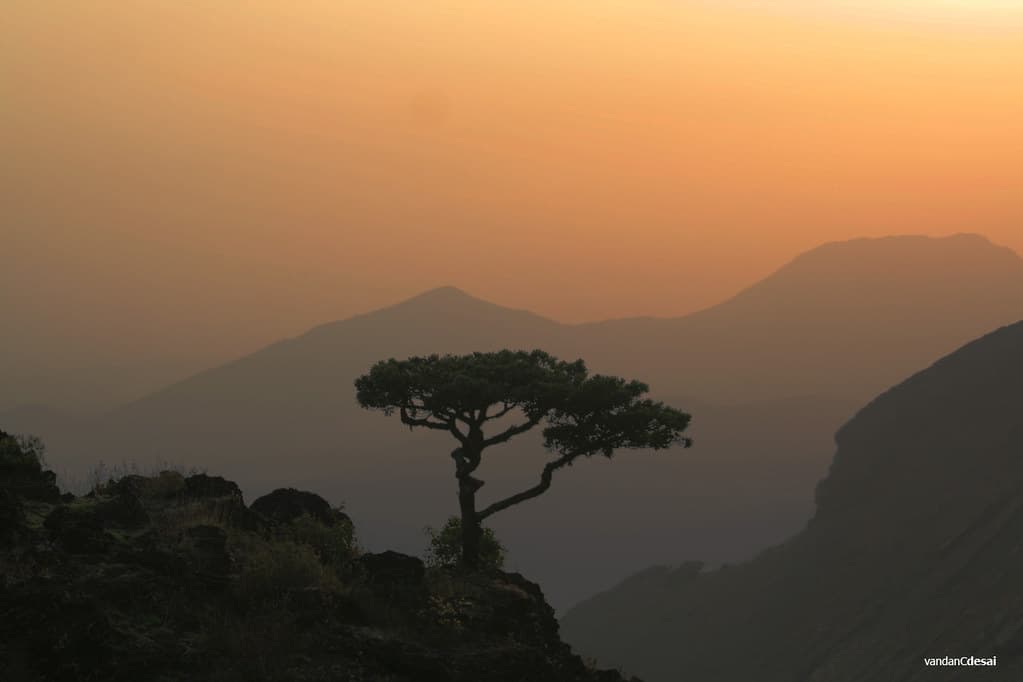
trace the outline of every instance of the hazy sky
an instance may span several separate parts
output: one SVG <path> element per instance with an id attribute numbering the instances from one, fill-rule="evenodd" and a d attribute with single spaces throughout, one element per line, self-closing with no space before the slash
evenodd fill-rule
<path id="1" fill-rule="evenodd" d="M 0 11 L 0 159 L 0 311 L 18 324 L 3 346 L 8 356 L 60 364 L 127 354 L 226 359 L 314 324 L 371 309 L 442 284 L 455 284 L 485 298 L 569 321 L 638 314 L 673 315 L 714 303 L 822 241 L 883 234 L 977 232 L 1023 252 L 1023 3 L 991 0 L 753 1 L 407 0 L 223 0 L 200 3 L 177 0 L 5 0 Z"/>

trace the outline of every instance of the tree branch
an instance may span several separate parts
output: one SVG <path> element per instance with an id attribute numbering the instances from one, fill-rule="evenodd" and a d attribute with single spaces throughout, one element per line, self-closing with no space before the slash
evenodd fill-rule
<path id="1" fill-rule="evenodd" d="M 518 407 L 518 403 L 513 402 L 509 403 L 505 402 L 507 403 L 503 403 L 503 407 L 496 414 L 486 417 L 484 421 L 490 421 L 501 418 L 513 410 Z"/>
<path id="2" fill-rule="evenodd" d="M 477 513 L 477 518 L 481 522 L 488 517 L 498 512 L 527 500 L 537 497 L 549 489 L 552 481 L 553 473 L 558 469 L 570 463 L 580 455 L 572 453 L 564 455 L 558 459 L 548 463 L 543 469 L 540 482 L 535 486 L 524 491 L 494 503 Z"/>
<path id="3" fill-rule="evenodd" d="M 437 421 L 432 421 L 428 418 L 422 418 L 412 417 L 409 413 L 407 407 L 400 407 L 400 413 L 401 421 L 405 424 L 411 427 L 424 427 L 439 430 L 443 430 L 448 431 L 452 429 L 451 424 Z"/>
<path id="4" fill-rule="evenodd" d="M 494 445 L 506 442 L 512 438 L 533 428 L 539 423 L 540 418 L 531 418 L 526 422 L 510 427 L 503 432 L 482 442 L 484 448 Z"/>
<path id="5" fill-rule="evenodd" d="M 450 424 L 450 431 L 455 437 L 463 446 L 467 443 L 467 439 L 466 435 L 461 432 L 458 428 L 456 423 L 453 419 Z"/>

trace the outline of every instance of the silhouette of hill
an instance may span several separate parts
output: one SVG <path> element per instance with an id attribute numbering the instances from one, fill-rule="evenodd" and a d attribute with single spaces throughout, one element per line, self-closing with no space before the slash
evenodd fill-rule
<path id="1" fill-rule="evenodd" d="M 716 561 L 735 561 L 794 532 L 812 512 L 811 486 L 825 471 L 831 435 L 863 399 L 981 333 L 1023 317 L 1023 260 L 975 235 L 946 238 L 902 237 L 827 245 L 803 255 L 773 275 L 713 309 L 676 319 L 637 318 L 571 326 L 482 301 L 448 286 L 391 307 L 319 327 L 228 364 L 203 372 L 110 412 L 81 430 L 32 428 L 46 438 L 57 469 L 125 458 L 205 466 L 230 473 L 252 495 L 281 484 L 315 489 L 328 496 L 342 493 L 361 511 L 360 525 L 385 546 L 413 553 L 423 547 L 420 525 L 441 523 L 456 505 L 447 440 L 435 434 L 410 433 L 395 422 L 357 409 L 352 381 L 378 359 L 416 354 L 542 348 L 564 358 L 584 357 L 591 369 L 649 381 L 655 395 L 693 413 L 697 447 L 683 455 L 625 455 L 612 462 L 588 462 L 558 476 L 551 494 L 494 523 L 511 550 L 510 561 L 544 582 L 555 605 L 564 606 L 645 565 L 700 556 Z M 487 494 L 496 497 L 534 484 L 544 456 L 536 438 L 508 445 L 506 454 L 486 464 Z"/>
<path id="2" fill-rule="evenodd" d="M 394 552 L 361 552 L 350 517 L 314 493 L 282 488 L 246 506 L 237 484 L 219 477 L 165 470 L 154 476 L 129 475 L 97 486 L 86 496 L 62 495 L 34 451 L 0 430 L 0 614 L 0 680 L 210 681 L 263 680 L 433 682 L 627 682 L 619 673 L 591 668 L 560 640 L 557 622 L 538 585 L 517 574 L 492 569 L 471 574 Z"/>
<path id="3" fill-rule="evenodd" d="M 991 679 L 1020 679 L 1023 674 L 1023 600 L 1015 584 L 1023 566 L 1023 460 L 1023 323 L 1016 323 L 969 344 L 873 400 L 839 431 L 833 466 L 817 490 L 817 512 L 803 533 L 745 564 L 701 573 L 698 565 L 651 569 L 571 610 L 563 619 L 565 638 L 579 650 L 652 681 L 685 679 L 786 681 L 921 680 L 966 679 L 962 668 L 925 668 L 924 657 L 997 656 L 998 667 Z"/>

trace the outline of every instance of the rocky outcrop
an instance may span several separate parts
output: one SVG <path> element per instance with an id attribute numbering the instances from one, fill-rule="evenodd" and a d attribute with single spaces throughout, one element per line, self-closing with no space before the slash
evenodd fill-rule
<path id="1" fill-rule="evenodd" d="M 184 495 L 193 498 L 242 498 L 242 493 L 239 487 L 233 482 L 218 476 L 211 476 L 204 474 L 196 474 L 184 479 Z"/>
<path id="2" fill-rule="evenodd" d="M 99 487 L 92 495 L 75 499 L 27 500 L 0 478 L 0 515 L 4 543 L 0 549 L 0 680 L 136 681 L 321 682 L 378 680 L 392 682 L 623 682 L 618 673 L 592 670 L 558 638 L 558 625 L 538 586 L 515 574 L 493 573 L 464 575 L 447 569 L 427 569 L 418 558 L 391 552 L 359 554 L 344 516 L 314 494 L 284 489 L 262 499 L 259 512 L 245 507 L 233 482 L 204 475 L 186 477 L 166 472 L 154 477 L 131 476 Z"/>
<path id="3" fill-rule="evenodd" d="M 829 475 L 817 488 L 817 513 L 802 533 L 744 565 L 687 575 L 672 569 L 655 569 L 575 608 L 562 620 L 567 639 L 581 650 L 652 680 L 857 682 L 893 680 L 1023 679 L 1023 596 L 1018 589 L 1018 576 L 1023 573 L 1023 322 L 1002 329 L 968 345 L 873 400 L 836 434 L 838 448 Z M 923 658 L 947 656 L 998 657 L 996 670 L 925 667 Z"/>
<path id="4" fill-rule="evenodd" d="M 320 496 L 310 492 L 297 490 L 292 488 L 282 488 L 274 491 L 257 499 L 252 503 L 251 509 L 278 523 L 286 523 L 294 520 L 304 515 L 308 515 L 326 525 L 330 526 L 342 523 L 350 523 L 348 516 L 339 510 L 334 508 L 324 499 Z"/>

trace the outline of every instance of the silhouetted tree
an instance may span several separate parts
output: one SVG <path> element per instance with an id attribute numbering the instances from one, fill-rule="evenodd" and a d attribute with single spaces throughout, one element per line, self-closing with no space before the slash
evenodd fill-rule
<path id="1" fill-rule="evenodd" d="M 462 564 L 470 569 L 478 566 L 482 522 L 489 516 L 546 492 L 550 486 L 554 472 L 581 457 L 599 454 L 610 457 L 621 448 L 664 449 L 676 444 L 691 446 L 691 440 L 682 436 L 691 419 L 686 413 L 642 397 L 648 390 L 648 385 L 611 376 L 589 375 L 583 360 L 564 362 L 540 350 L 418 357 L 378 362 L 355 382 L 358 403 L 364 408 L 381 410 L 387 415 L 398 413 L 402 422 L 410 427 L 449 432 L 459 444 L 450 454 L 454 460 L 461 516 Z M 543 445 L 558 456 L 543 467 L 538 484 L 477 511 L 476 494 L 485 482 L 473 477 L 485 451 L 543 424 Z M 484 428 L 509 415 L 515 420 L 489 436 Z"/>

